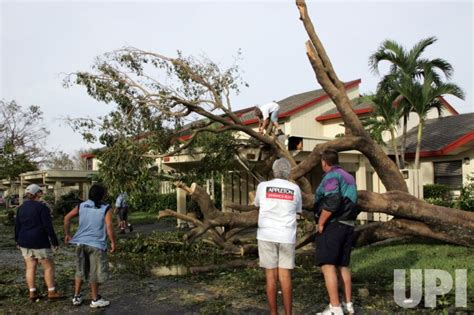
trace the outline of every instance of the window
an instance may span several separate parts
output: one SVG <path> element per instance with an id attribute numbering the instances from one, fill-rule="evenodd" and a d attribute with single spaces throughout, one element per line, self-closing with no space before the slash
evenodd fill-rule
<path id="1" fill-rule="evenodd" d="M 288 140 L 288 150 L 292 151 L 297 150 L 302 150 L 303 148 L 303 139 L 300 137 L 290 137 Z"/>
<path id="2" fill-rule="evenodd" d="M 435 162 L 433 163 L 434 169 L 434 178 L 435 184 L 439 184 L 446 185 L 453 189 L 460 189 L 462 186 L 462 163 L 461 159 L 456 161 Z"/>
<path id="3" fill-rule="evenodd" d="M 87 158 L 86 161 L 86 170 L 93 170 L 93 159 L 91 158 Z"/>

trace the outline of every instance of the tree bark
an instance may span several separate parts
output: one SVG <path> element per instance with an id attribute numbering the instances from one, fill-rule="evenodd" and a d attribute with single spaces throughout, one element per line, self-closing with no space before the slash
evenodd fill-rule
<path id="1" fill-rule="evenodd" d="M 189 268 L 190 273 L 195 274 L 208 272 L 218 270 L 234 268 L 245 267 L 256 267 L 258 264 L 256 260 L 250 260 L 252 261 L 242 259 L 238 259 L 238 260 L 231 261 L 226 263 L 215 265 L 200 266 L 192 267 Z"/>

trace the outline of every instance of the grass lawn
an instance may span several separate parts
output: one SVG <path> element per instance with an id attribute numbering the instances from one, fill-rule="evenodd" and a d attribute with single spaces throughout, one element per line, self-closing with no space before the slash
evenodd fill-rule
<path id="1" fill-rule="evenodd" d="M 130 211 L 128 217 L 129 221 L 133 224 L 143 224 L 156 223 L 157 221 L 157 216 L 158 214 L 154 212 L 144 212 Z M 176 219 L 172 218 L 165 218 L 167 219 L 162 219 L 163 221 L 166 220 L 172 220 L 176 221 Z"/>
<path id="2" fill-rule="evenodd" d="M 369 291 L 361 295 L 367 295 L 365 300 L 368 304 L 376 307 L 380 304 L 379 297 L 384 295 L 377 290 L 387 293 L 385 300 L 389 299 L 393 311 L 403 310 L 394 304 L 393 297 L 393 275 L 394 269 L 440 269 L 449 272 L 454 280 L 455 278 L 455 269 L 467 269 L 467 291 L 468 307 L 472 312 L 474 308 L 474 250 L 465 247 L 431 242 L 432 243 L 401 243 L 390 245 L 377 246 L 360 248 L 355 250 L 352 255 L 352 260 L 353 280 L 356 288 L 365 288 Z M 454 306 L 454 289 L 446 295 L 437 299 L 439 310 L 445 310 Z M 422 300 L 420 307 L 424 306 L 424 301 Z M 407 270 L 407 277 L 410 272 Z M 409 283 L 407 279 L 407 288 Z"/>
<path id="3" fill-rule="evenodd" d="M 424 307 L 423 299 L 416 309 L 403 309 L 395 303 L 393 295 L 393 275 L 394 269 L 441 269 L 449 272 L 453 278 L 455 269 L 467 269 L 468 276 L 467 283 L 467 289 L 468 307 L 457 309 L 461 314 L 471 314 L 474 309 L 474 272 L 473 268 L 474 256 L 474 251 L 464 247 L 444 244 L 434 244 L 398 243 L 398 244 L 367 247 L 355 249 L 352 255 L 352 262 L 354 301 L 359 310 L 364 313 L 385 314 L 401 313 L 406 314 L 442 314 L 452 312 L 454 308 L 454 288 L 448 295 L 437 298 L 437 306 L 435 310 Z M 312 313 L 323 307 L 328 303 L 323 278 L 318 268 L 313 265 L 313 254 L 297 256 L 297 266 L 293 272 L 294 308 L 303 314 Z M 233 286 L 233 292 L 228 301 L 224 298 L 219 300 L 218 307 L 232 302 L 232 296 L 239 295 L 265 302 L 265 279 L 262 271 L 257 268 L 248 268 L 225 274 L 223 277 L 211 278 L 209 285 L 212 286 L 218 284 L 223 288 L 231 282 Z"/>

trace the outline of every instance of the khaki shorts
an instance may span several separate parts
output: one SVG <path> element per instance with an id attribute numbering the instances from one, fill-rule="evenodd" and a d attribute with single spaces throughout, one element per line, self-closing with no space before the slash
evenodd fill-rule
<path id="1" fill-rule="evenodd" d="M 25 258 L 32 257 L 30 258 L 41 259 L 52 259 L 53 257 L 53 252 L 51 248 L 33 249 L 26 248 L 20 247 L 21 252 L 23 257 Z"/>
<path id="2" fill-rule="evenodd" d="M 267 269 L 273 269 L 277 268 L 292 269 L 295 267 L 295 244 L 280 243 L 258 240 L 258 250 L 260 263 L 260 267 Z"/>
<path id="3" fill-rule="evenodd" d="M 91 246 L 81 244 L 76 247 L 76 270 L 75 277 L 80 278 L 91 283 L 101 283 L 105 282 L 108 278 L 108 263 L 107 252 Z"/>

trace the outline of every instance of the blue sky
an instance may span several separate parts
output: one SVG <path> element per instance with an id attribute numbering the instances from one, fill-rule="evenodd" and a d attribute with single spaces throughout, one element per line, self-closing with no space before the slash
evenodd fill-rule
<path id="1" fill-rule="evenodd" d="M 61 150 L 71 153 L 80 148 L 91 147 L 61 121 L 66 116 L 78 117 L 102 115 L 111 110 L 111 105 L 101 104 L 89 97 L 82 87 L 62 88 L 61 80 L 64 73 L 90 69 L 95 57 L 109 51 L 128 45 L 172 56 L 179 49 L 185 54 L 204 55 L 224 66 L 231 64 L 237 51 L 241 49 L 244 58 L 240 64 L 244 79 L 251 85 L 233 100 L 233 108 L 240 108 L 319 88 L 305 53 L 306 34 L 293 1 L 176 1 L 172 2 L 158 1 L 133 2 L 91 1 L 2 1 L 0 5 L 1 37 L 0 70 L 0 99 L 15 100 L 22 105 L 39 105 L 43 109 L 51 134 L 48 139 L 48 148 Z M 466 101 L 447 98 L 459 112 L 474 112 L 473 97 L 473 3 L 469 1 L 424 1 L 416 2 L 396 1 L 308 1 L 309 11 L 319 35 L 340 78 L 344 80 L 362 79 L 361 92 L 374 91 L 379 78 L 370 72 L 367 63 L 368 57 L 385 38 L 393 39 L 407 47 L 428 36 L 437 36 L 439 41 L 427 50 L 426 57 L 443 57 L 453 64 L 455 72 L 452 80 L 464 89 L 467 96 Z"/>

